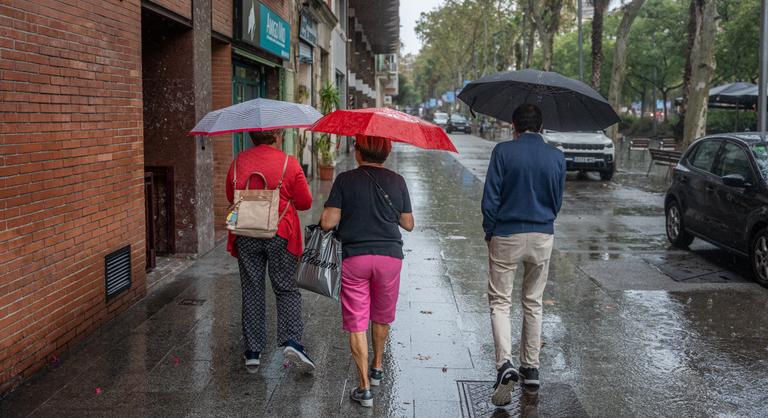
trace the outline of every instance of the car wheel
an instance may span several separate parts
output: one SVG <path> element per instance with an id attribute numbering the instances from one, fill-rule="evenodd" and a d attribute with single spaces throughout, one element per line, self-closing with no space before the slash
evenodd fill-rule
<path id="1" fill-rule="evenodd" d="M 603 171 L 600 172 L 600 176 L 602 181 L 611 181 L 613 177 L 614 173 L 614 169 L 612 167 L 611 169 Z"/>
<path id="2" fill-rule="evenodd" d="M 768 288 L 768 228 L 764 228 L 756 234 L 752 242 L 750 256 L 752 268 L 755 280 L 760 284 Z"/>
<path id="3" fill-rule="evenodd" d="M 668 240 L 673 246 L 681 248 L 687 248 L 693 241 L 694 237 L 685 230 L 683 222 L 682 211 L 679 204 L 676 200 L 672 200 L 668 205 L 666 209 L 666 229 Z"/>

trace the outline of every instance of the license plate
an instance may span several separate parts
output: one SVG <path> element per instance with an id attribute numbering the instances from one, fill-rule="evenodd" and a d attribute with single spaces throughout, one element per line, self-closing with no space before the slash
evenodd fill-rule
<path id="1" fill-rule="evenodd" d="M 594 163 L 596 160 L 596 158 L 592 157 L 579 156 L 575 156 L 574 158 L 574 162 L 577 163 Z"/>

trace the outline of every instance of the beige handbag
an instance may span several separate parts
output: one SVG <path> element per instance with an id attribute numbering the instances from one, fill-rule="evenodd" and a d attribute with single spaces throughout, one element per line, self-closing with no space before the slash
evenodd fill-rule
<path id="1" fill-rule="evenodd" d="M 231 212 L 227 218 L 227 229 L 236 235 L 265 239 L 269 239 L 275 237 L 280 222 L 286 214 L 291 202 L 289 201 L 282 213 L 278 215 L 281 189 L 288 162 L 288 157 L 286 157 L 280 180 L 275 190 L 269 190 L 265 176 L 257 171 L 251 174 L 246 182 L 245 190 L 235 190 L 234 197 L 234 204 Z M 261 178 L 264 184 L 264 189 L 249 190 L 250 181 L 252 176 L 257 176 Z M 233 184 L 237 185 L 237 164 L 235 161 L 234 176 Z"/>

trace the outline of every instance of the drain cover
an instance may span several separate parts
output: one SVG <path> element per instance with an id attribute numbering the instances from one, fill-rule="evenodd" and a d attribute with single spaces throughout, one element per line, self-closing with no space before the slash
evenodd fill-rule
<path id="1" fill-rule="evenodd" d="M 200 306 L 204 304 L 206 300 L 204 299 L 184 299 L 179 302 L 179 305 L 194 306 Z"/>
<path id="2" fill-rule="evenodd" d="M 737 273 L 728 270 L 704 260 L 697 256 L 684 256 L 682 257 L 668 257 L 664 259 L 658 260 L 647 259 L 648 262 L 654 265 L 662 272 L 678 282 L 695 283 L 730 283 L 747 282 L 749 281 Z"/>
<path id="3" fill-rule="evenodd" d="M 530 391 L 516 386 L 512 394 L 512 402 L 504 407 L 498 407 L 489 402 L 493 391 L 493 381 L 461 381 L 457 381 L 462 409 L 462 416 L 467 418 L 484 417 L 537 416 L 580 417 L 589 417 L 570 386 L 562 383 L 546 383 L 537 391 Z"/>

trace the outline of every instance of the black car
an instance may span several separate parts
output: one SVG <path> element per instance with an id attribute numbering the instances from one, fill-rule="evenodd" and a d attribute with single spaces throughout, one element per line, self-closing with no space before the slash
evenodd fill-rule
<path id="1" fill-rule="evenodd" d="M 756 281 L 768 287 L 768 188 L 766 182 L 768 178 L 768 142 L 758 134 L 739 133 L 709 136 L 696 141 L 688 150 L 674 170 L 673 180 L 665 200 L 666 230 L 669 241 L 677 247 L 687 247 L 695 237 L 701 238 L 729 251 L 749 258 Z"/>
<path id="2" fill-rule="evenodd" d="M 471 126 L 468 121 L 467 118 L 462 115 L 458 114 L 454 114 L 449 117 L 446 129 L 446 133 L 451 133 L 455 131 L 463 132 L 467 134 L 471 134 Z"/>

